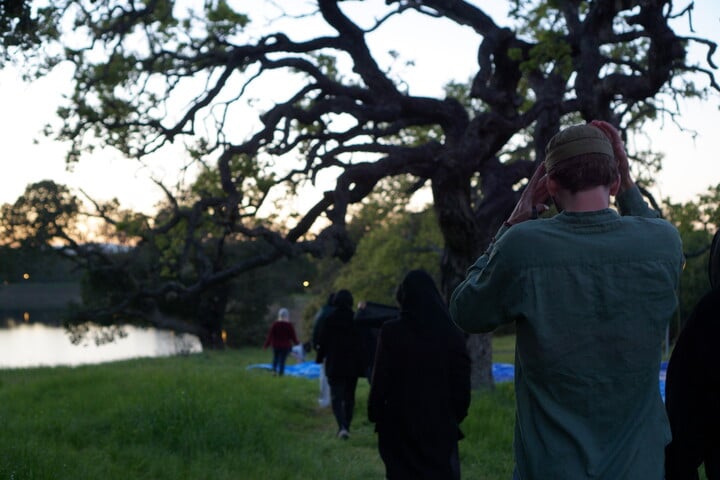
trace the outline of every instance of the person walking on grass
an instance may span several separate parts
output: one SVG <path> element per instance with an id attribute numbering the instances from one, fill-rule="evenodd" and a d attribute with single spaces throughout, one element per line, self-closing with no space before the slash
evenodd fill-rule
<path id="1" fill-rule="evenodd" d="M 463 437 L 458 424 L 466 417 L 470 403 L 470 360 L 466 349 L 464 335 L 452 321 L 446 306 L 432 278 L 425 270 L 412 270 L 404 277 L 395 294 L 400 308 L 400 318 L 383 322 L 379 335 L 368 403 L 368 419 L 374 423 L 378 438 L 378 449 L 385 466 L 387 480 L 460 480 L 460 466 L 457 442 Z"/>
<path id="2" fill-rule="evenodd" d="M 365 364 L 365 354 L 362 333 L 354 318 L 352 294 L 347 290 L 339 290 L 334 297 L 334 311 L 326 318 L 324 326 L 320 332 L 317 348 L 317 363 L 324 363 L 325 370 L 330 388 L 331 405 L 338 427 L 337 437 L 343 439 L 349 438 L 350 428 L 354 412 L 355 394 L 358 378 L 363 375 Z"/>
<path id="3" fill-rule="evenodd" d="M 663 480 L 664 447 L 670 440 L 670 430 L 659 390 L 659 371 L 665 330 L 678 304 L 676 292 L 684 260 L 680 236 L 676 228 L 648 207 L 631 178 L 626 154 L 618 131 L 606 122 L 594 121 L 589 124 L 571 126 L 557 133 L 547 145 L 545 158 L 528 183 L 514 209 L 488 249 L 469 269 L 466 278 L 451 295 L 450 311 L 455 322 L 468 333 L 488 332 L 502 324 L 516 322 L 516 360 L 515 365 L 516 423 L 514 439 L 515 479 L 526 480 Z M 551 218 L 537 219 L 536 212 L 543 212 L 552 198 L 560 213 Z M 610 208 L 610 196 L 615 196 L 620 213 Z"/>
<path id="4" fill-rule="evenodd" d="M 281 308 L 278 313 L 278 319 L 272 323 L 268 332 L 263 348 L 266 349 L 269 345 L 273 350 L 273 361 L 272 363 L 273 375 L 283 376 L 287 357 L 293 346 L 299 344 L 293 324 L 289 320 L 289 312 L 287 308 Z"/>
<path id="5" fill-rule="evenodd" d="M 326 302 L 317 313 L 314 319 L 312 333 L 312 347 L 317 351 L 319 347 L 320 334 L 326 322 L 327 318 L 334 310 L 334 292 L 329 294 Z M 330 390 L 324 365 L 321 362 L 319 376 L 319 394 L 318 403 L 321 408 L 327 408 L 330 404 Z"/>

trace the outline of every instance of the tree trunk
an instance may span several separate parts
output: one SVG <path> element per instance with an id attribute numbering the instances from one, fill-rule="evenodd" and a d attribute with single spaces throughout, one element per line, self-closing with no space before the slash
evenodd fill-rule
<path id="1" fill-rule="evenodd" d="M 492 369 L 492 333 L 484 334 L 472 334 L 468 336 L 467 342 L 468 350 L 471 361 L 471 385 L 473 389 L 488 388 L 494 388 L 494 379 Z"/>
<path id="2" fill-rule="evenodd" d="M 434 204 L 439 223 L 445 242 L 445 246 L 441 266 L 441 291 L 448 303 L 454 290 L 465 277 L 466 270 L 476 260 L 485 244 L 470 206 L 469 185 L 465 186 L 468 180 L 446 178 L 441 181 L 433 181 Z M 492 373 L 492 353 L 491 334 L 470 334 L 467 341 L 468 350 L 471 360 L 471 385 L 473 389 L 494 388 L 494 381 Z M 451 180 L 459 180 L 456 184 Z"/>
<path id="3" fill-rule="evenodd" d="M 224 344 L 222 334 L 225 310 L 227 305 L 229 294 L 229 286 L 226 284 L 221 284 L 201 294 L 199 301 L 197 314 L 201 332 L 199 336 L 203 349 L 224 349 Z"/>

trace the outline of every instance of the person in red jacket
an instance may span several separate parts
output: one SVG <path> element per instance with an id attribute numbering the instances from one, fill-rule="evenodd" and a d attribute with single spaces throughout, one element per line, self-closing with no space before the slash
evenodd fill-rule
<path id="1" fill-rule="evenodd" d="M 273 349 L 273 361 L 272 366 L 274 375 L 278 375 L 282 376 L 284 373 L 286 359 L 293 346 L 299 343 L 295 330 L 292 324 L 289 320 L 289 311 L 285 308 L 281 308 L 278 313 L 278 319 L 271 324 L 266 340 L 263 346 L 264 350 L 270 345 Z"/>

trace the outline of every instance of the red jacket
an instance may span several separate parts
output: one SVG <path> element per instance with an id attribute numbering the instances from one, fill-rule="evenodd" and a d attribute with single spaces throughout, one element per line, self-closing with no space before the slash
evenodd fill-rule
<path id="1" fill-rule="evenodd" d="M 299 343 L 293 325 L 287 321 L 276 320 L 272 323 L 265 342 L 263 348 L 270 346 L 273 348 L 282 349 L 291 349 L 292 346 Z"/>

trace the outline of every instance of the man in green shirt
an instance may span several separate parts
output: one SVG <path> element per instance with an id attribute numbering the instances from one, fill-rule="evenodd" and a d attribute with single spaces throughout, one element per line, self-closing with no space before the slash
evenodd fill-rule
<path id="1" fill-rule="evenodd" d="M 659 369 L 666 326 L 677 306 L 676 292 L 684 260 L 679 232 L 647 206 L 631 178 L 625 149 L 617 131 L 606 122 L 595 121 L 561 130 L 547 145 L 545 161 L 533 175 L 515 208 L 484 255 L 477 260 L 452 295 L 450 309 L 454 321 L 467 332 L 488 332 L 503 324 L 516 321 L 515 389 L 517 410 L 514 442 L 516 480 L 596 479 L 613 480 L 662 480 L 664 448 L 671 436 L 659 389 Z M 561 213 L 551 218 L 537 220 L 537 211 L 545 210 L 551 198 Z M 610 208 L 610 196 L 615 196 L 620 214 Z"/>

